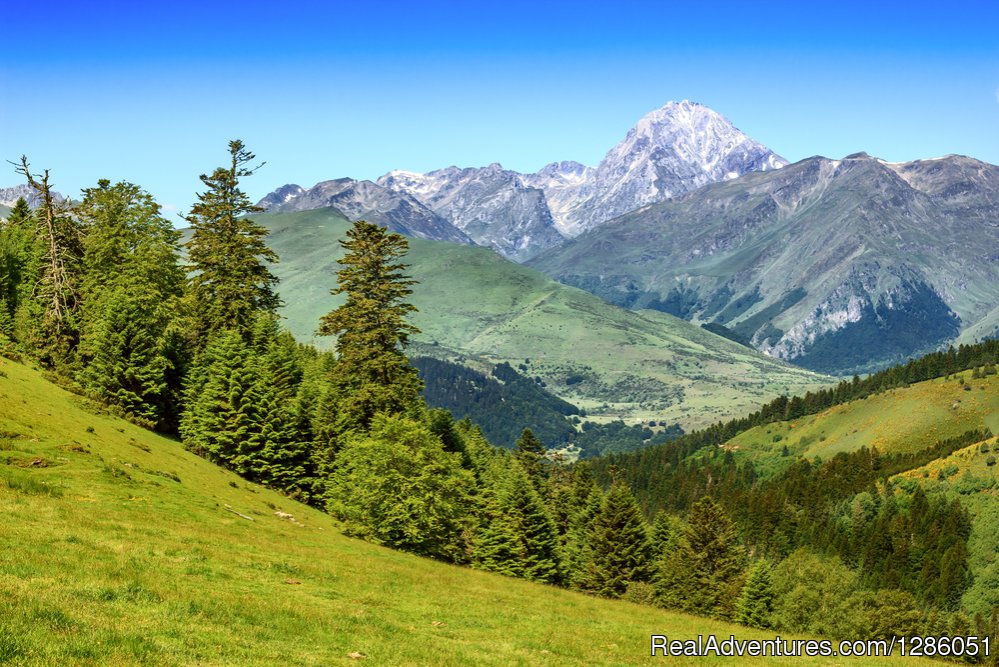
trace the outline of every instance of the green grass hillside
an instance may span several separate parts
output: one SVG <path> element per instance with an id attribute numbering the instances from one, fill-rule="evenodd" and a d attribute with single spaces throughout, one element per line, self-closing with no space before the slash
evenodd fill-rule
<path id="1" fill-rule="evenodd" d="M 677 660 L 648 657 L 649 634 L 689 637 L 709 633 L 764 638 L 767 634 L 717 622 L 583 595 L 419 558 L 343 537 L 330 517 L 251 484 L 181 449 L 179 444 L 97 411 L 90 403 L 43 380 L 36 370 L 0 359 L 0 509 L 5 517 L 0 535 L 0 663 L 15 665 L 277 665 L 375 664 L 380 665 L 469 665 L 682 664 Z M 830 664 L 820 658 L 812 661 L 772 660 L 778 664 Z M 696 664 L 717 664 L 714 659 L 695 659 Z M 896 664 L 871 659 L 863 664 Z"/>
<path id="2" fill-rule="evenodd" d="M 727 446 L 737 457 L 745 456 L 757 462 L 777 464 L 778 460 L 791 461 L 796 456 L 828 459 L 840 452 L 854 451 L 863 447 L 876 448 L 883 453 L 901 453 L 916 452 L 944 439 L 955 437 L 969 430 L 986 427 L 999 434 L 999 374 L 972 380 L 969 370 L 949 379 L 944 378 L 918 383 L 833 407 L 822 412 L 792 421 L 780 422 L 752 428 L 731 439 Z M 788 448 L 789 457 L 782 456 L 784 446 Z"/>
<path id="3" fill-rule="evenodd" d="M 534 270 L 506 260 L 487 249 L 410 238 L 409 271 L 418 282 L 411 300 L 421 310 L 412 319 L 421 330 L 419 352 L 451 359 L 473 357 L 486 365 L 506 361 L 515 366 L 525 364 L 525 374 L 544 379 L 549 391 L 587 410 L 591 418 L 653 419 L 679 423 L 689 429 L 750 411 L 780 393 L 800 393 L 827 383 L 828 378 L 795 368 L 666 314 L 654 311 L 633 312 L 614 306 L 586 292 L 560 284 Z M 282 259 L 273 269 L 282 281 L 279 288 L 286 305 L 283 312 L 295 336 L 323 347 L 333 344 L 330 339 L 313 337 L 319 318 L 338 304 L 329 294 L 342 252 L 338 242 L 351 224 L 332 209 L 257 216 L 256 220 L 270 230 L 268 241 Z"/>

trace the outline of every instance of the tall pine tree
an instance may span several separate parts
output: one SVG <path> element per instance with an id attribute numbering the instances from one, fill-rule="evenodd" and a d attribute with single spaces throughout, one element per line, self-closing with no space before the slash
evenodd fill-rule
<path id="1" fill-rule="evenodd" d="M 189 294 L 195 334 L 200 349 L 211 333 L 231 327 L 248 339 L 258 313 L 275 313 L 281 302 L 274 289 L 278 281 L 266 265 L 278 260 L 277 254 L 264 243 L 268 231 L 245 216 L 260 211 L 240 188 L 240 179 L 253 174 L 259 167 L 249 167 L 256 158 L 239 140 L 229 141 L 230 164 L 200 177 L 208 190 L 198 194 L 198 200 L 186 217 L 194 232 L 186 245 L 190 263 Z"/>
<path id="2" fill-rule="evenodd" d="M 516 444 L 515 455 L 538 493 L 545 494 L 546 489 L 545 448 L 534 434 L 530 428 L 525 428 Z"/>
<path id="3" fill-rule="evenodd" d="M 628 486 L 616 479 L 604 499 L 599 512 L 593 520 L 588 537 L 588 556 L 579 582 L 581 587 L 607 597 L 621 597 L 632 582 L 649 582 L 654 572 L 652 547 L 649 539 L 647 524 Z"/>
<path id="4" fill-rule="evenodd" d="M 771 618 L 773 610 L 775 595 L 772 578 L 772 570 L 767 560 L 761 559 L 753 564 L 749 571 L 746 583 L 736 603 L 735 621 L 748 626 L 763 629 L 773 627 Z"/>
<path id="5" fill-rule="evenodd" d="M 518 463 L 507 466 L 490 508 L 485 514 L 486 523 L 475 543 L 475 558 L 480 567 L 545 583 L 558 583 L 561 579 L 558 534 L 545 506 L 525 471 Z"/>
<path id="6" fill-rule="evenodd" d="M 0 226 L 0 337 L 15 340 L 24 340 L 26 324 L 34 318 L 29 313 L 33 304 L 33 292 L 40 277 L 44 252 L 38 232 L 35 218 L 25 199 L 19 197 L 7 219 Z"/>
<path id="7" fill-rule="evenodd" d="M 184 365 L 178 348 L 173 342 L 184 283 L 184 276 L 177 259 L 179 233 L 160 214 L 160 208 L 150 195 L 134 184 L 101 180 L 96 187 L 84 190 L 78 214 L 84 229 L 81 281 L 82 314 L 80 356 L 86 367 L 81 375 L 81 382 L 101 399 L 162 427 L 172 422 L 177 409 L 179 366 Z"/>
<path id="8" fill-rule="evenodd" d="M 336 394 L 336 430 L 341 433 L 358 428 L 366 428 L 377 412 L 402 413 L 420 407 L 419 392 L 421 385 L 416 369 L 410 365 L 403 351 L 411 335 L 420 331 L 404 319 L 417 308 L 404 300 L 412 293 L 411 286 L 416 283 L 404 274 L 406 266 L 398 261 L 406 252 L 409 245 L 403 236 L 362 220 L 355 223 L 340 243 L 347 253 L 338 262 L 342 268 L 337 271 L 337 285 L 330 293 L 345 296 L 345 302 L 320 320 L 319 335 L 337 335 L 338 365 L 332 378 Z"/>
<path id="9" fill-rule="evenodd" d="M 657 585 L 657 598 L 666 606 L 701 615 L 728 618 L 732 615 L 744 564 L 745 554 L 737 541 L 733 524 L 720 506 L 707 496 L 692 506 L 680 541 L 676 549 L 664 560 Z"/>

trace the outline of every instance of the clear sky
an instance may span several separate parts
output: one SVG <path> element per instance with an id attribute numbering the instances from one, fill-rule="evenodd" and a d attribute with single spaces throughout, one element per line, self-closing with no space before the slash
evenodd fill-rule
<path id="1" fill-rule="evenodd" d="M 4 11 L 0 41 L 0 159 L 15 160 L 24 152 L 36 168 L 50 168 L 57 189 L 73 196 L 102 178 L 130 180 L 148 189 L 170 211 L 185 211 L 199 188 L 198 175 L 224 163 L 228 139 L 240 138 L 267 164 L 244 184 L 254 199 L 289 181 L 305 186 L 336 177 L 374 178 L 396 167 L 420 172 L 449 165 L 480 166 L 493 162 L 530 172 L 553 160 L 572 159 L 594 166 L 641 116 L 671 100 L 692 99 L 716 109 L 746 133 L 792 161 L 818 154 L 837 157 L 862 150 L 895 162 L 956 152 L 999 164 L 999 2 L 715 2 L 559 1 L 255 2 L 61 2 L 46 3 L 20 3 Z M 12 166 L 0 186 L 18 183 Z"/>

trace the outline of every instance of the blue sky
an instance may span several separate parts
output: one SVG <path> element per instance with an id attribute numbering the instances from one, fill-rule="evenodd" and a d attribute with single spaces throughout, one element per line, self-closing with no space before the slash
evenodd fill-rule
<path id="1" fill-rule="evenodd" d="M 71 195 L 103 178 L 130 180 L 148 189 L 170 210 L 186 210 L 200 186 L 197 175 L 224 163 L 227 140 L 240 137 L 267 164 L 244 185 L 255 198 L 286 182 L 308 185 L 335 177 L 374 178 L 393 168 L 424 171 L 449 165 L 478 166 L 496 161 L 520 171 L 533 171 L 553 160 L 574 159 L 594 166 L 643 114 L 671 100 L 692 99 L 717 109 L 742 130 L 792 161 L 819 154 L 835 157 L 862 150 L 892 161 L 959 153 L 999 164 L 999 10 L 990 2 L 689 3 L 655 2 L 498 2 L 258 3 L 59 3 L 45 3 L 44 14 L 24 2 L 5 12 L 0 61 L 0 159 L 15 160 L 24 152 L 36 168 L 50 168 L 56 188 Z M 12 167 L 0 185 L 17 183 Z"/>

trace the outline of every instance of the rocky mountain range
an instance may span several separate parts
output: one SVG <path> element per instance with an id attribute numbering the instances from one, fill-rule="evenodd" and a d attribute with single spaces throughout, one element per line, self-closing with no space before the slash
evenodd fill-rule
<path id="1" fill-rule="evenodd" d="M 406 193 L 463 231 L 480 245 L 491 247 L 510 259 L 523 261 L 541 250 L 559 245 L 565 239 L 556 228 L 543 189 L 526 185 L 521 175 L 495 163 L 483 168 L 465 168 L 451 167 L 423 174 L 400 171 L 393 171 L 379 178 L 377 183 L 390 190 Z"/>
<path id="2" fill-rule="evenodd" d="M 35 191 L 29 184 L 25 183 L 14 186 L 0 188 L 0 205 L 9 208 L 13 207 L 19 198 L 24 198 L 32 208 L 37 205 L 38 199 Z M 53 192 L 53 198 L 57 201 L 63 201 L 64 197 L 59 192 Z"/>
<path id="3" fill-rule="evenodd" d="M 338 205 L 339 190 L 329 195 L 330 185 L 348 182 L 355 210 L 376 211 L 370 218 L 382 223 L 376 215 L 387 215 L 385 204 L 371 202 L 366 197 L 407 202 L 404 207 L 391 207 L 393 224 L 420 230 L 422 237 L 453 241 L 452 237 L 432 235 L 445 229 L 439 224 L 427 227 L 431 212 L 460 230 L 477 244 L 493 248 L 510 259 L 524 261 L 610 219 L 647 204 L 661 201 L 713 182 L 734 178 L 751 171 L 778 169 L 787 162 L 737 129 L 723 116 L 703 105 L 685 101 L 670 103 L 644 116 L 594 169 L 572 161 L 555 162 L 532 174 L 517 173 L 495 164 L 479 168 L 450 167 L 423 174 L 401 171 L 388 172 L 374 183 L 344 179 L 322 183 L 308 190 L 292 185 L 282 187 L 261 200 L 260 205 L 274 212 L 302 210 Z M 349 218 L 359 214 L 344 210 Z"/>
<path id="4" fill-rule="evenodd" d="M 365 219 L 402 234 L 415 237 L 469 244 L 473 243 L 469 237 L 456 227 L 403 191 L 388 189 L 371 181 L 343 178 L 321 182 L 306 190 L 297 184 L 288 184 L 272 192 L 259 201 L 257 205 L 271 212 L 289 212 L 327 208 L 335 208 L 351 220 Z"/>
<path id="5" fill-rule="evenodd" d="M 999 167 L 961 156 L 892 164 L 860 153 L 836 161 L 817 156 L 777 170 L 749 174 L 630 212 L 534 259 L 530 264 L 566 283 L 581 287 L 623 306 L 661 310 L 698 323 L 722 324 L 767 353 L 816 370 L 841 373 L 862 372 L 954 340 L 968 340 L 996 335 L 999 326 Z"/>

